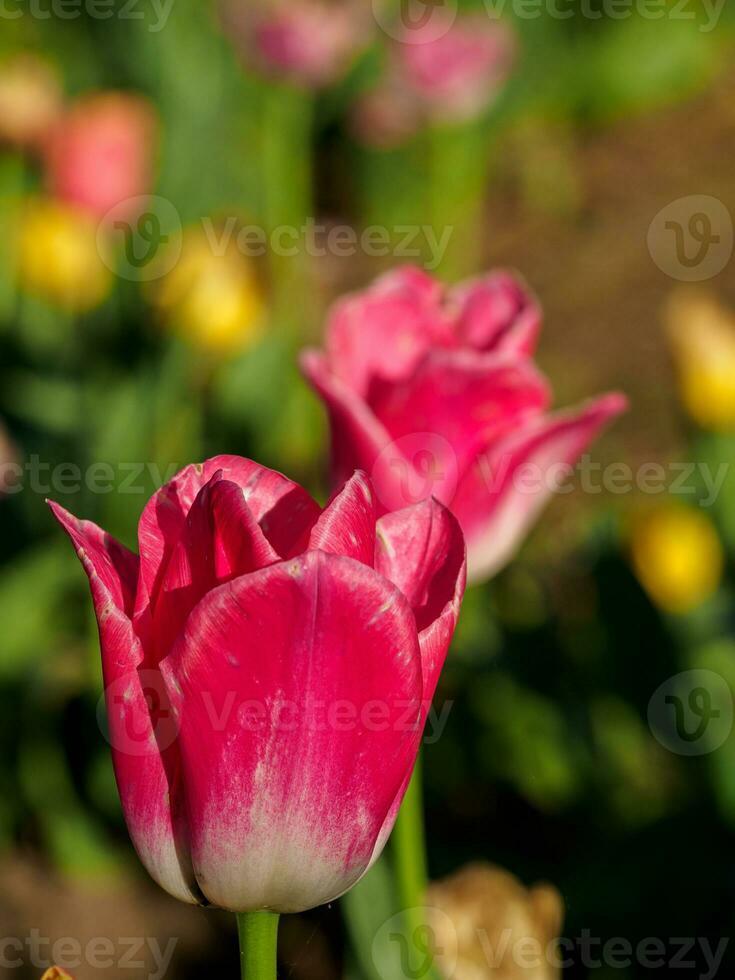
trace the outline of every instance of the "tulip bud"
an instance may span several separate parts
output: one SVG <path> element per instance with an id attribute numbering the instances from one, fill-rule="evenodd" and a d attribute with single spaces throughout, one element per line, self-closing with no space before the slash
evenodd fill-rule
<path id="1" fill-rule="evenodd" d="M 35 199 L 27 203 L 20 216 L 18 266 L 20 281 L 23 288 L 50 303 L 72 312 L 83 312 L 100 304 L 109 294 L 112 284 L 112 276 L 100 253 L 100 240 L 97 233 L 97 223 L 89 214 L 55 200 Z"/>
<path id="2" fill-rule="evenodd" d="M 62 98 L 57 75 L 48 63 L 35 55 L 25 54 L 16 56 L 0 64 L 0 141 L 25 149 L 39 149 L 52 129 L 61 112 Z"/>
<path id="3" fill-rule="evenodd" d="M 735 314 L 723 306 L 712 296 L 703 292 L 680 290 L 672 295 L 666 311 L 666 324 L 676 365 L 682 403 L 694 421 L 704 428 L 719 431 L 732 431 L 735 427 Z"/>
<path id="4" fill-rule="evenodd" d="M 172 244 L 174 248 L 181 247 L 181 254 L 167 275 L 152 284 L 151 297 L 164 323 L 195 347 L 222 355 L 239 351 L 253 345 L 261 335 L 264 319 L 264 303 L 251 265 L 246 257 L 233 247 L 217 254 L 204 232 L 189 230 L 184 233 L 183 240 Z M 165 252 L 161 260 L 167 262 Z"/>
<path id="5" fill-rule="evenodd" d="M 326 0 L 296 0 L 292 2 L 260 0 L 251 4 L 244 4 L 239 0 L 225 0 L 221 5 L 223 23 L 245 63 L 272 78 L 312 89 L 322 88 L 332 83 L 345 73 L 358 50 L 365 42 L 367 20 L 357 3 L 345 2 L 331 3 Z"/>
<path id="6" fill-rule="evenodd" d="M 57 966 L 53 966 L 44 973 L 41 980 L 74 980 L 73 976 L 65 970 Z"/>
<path id="7" fill-rule="evenodd" d="M 722 576 L 724 561 L 723 549 L 714 526 L 704 512 L 678 503 L 667 503 L 638 518 L 633 525 L 630 543 L 633 568 L 641 584 L 653 602 L 667 612 L 682 614 L 694 609 L 712 595 L 718 587 Z"/>
<path id="8" fill-rule="evenodd" d="M 447 980 L 482 980 L 491 975 L 502 976 L 503 980 L 552 980 L 560 974 L 554 945 L 563 925 L 564 905 L 560 893 L 551 884 L 538 884 L 528 889 L 513 875 L 492 865 L 477 862 L 430 886 L 427 898 L 429 924 L 433 930 L 436 965 Z"/>
<path id="9" fill-rule="evenodd" d="M 114 92 L 107 92 L 85 96 L 77 101 L 56 126 L 47 154 L 48 182 L 50 190 L 62 200 L 86 210 L 99 219 L 116 206 L 116 217 L 121 220 L 131 220 L 137 216 L 140 205 L 135 199 L 149 192 L 153 179 L 153 165 L 157 136 L 157 117 L 151 104 L 141 96 Z M 128 212 L 123 202 L 130 202 Z"/>
<path id="10" fill-rule="evenodd" d="M 303 489 L 282 475 L 240 457 L 222 456 L 186 468 L 152 497 L 140 517 L 137 556 L 90 521 L 80 521 L 54 503 L 53 512 L 70 537 L 88 576 L 99 627 L 113 763 L 127 824 L 142 861 L 162 887 L 185 902 L 213 904 L 237 912 L 303 910 L 333 900 L 355 884 L 382 852 L 409 782 L 431 701 L 455 626 L 465 582 L 464 542 L 455 518 L 433 499 L 377 519 L 373 489 L 364 474 L 355 474 L 322 511 Z"/>

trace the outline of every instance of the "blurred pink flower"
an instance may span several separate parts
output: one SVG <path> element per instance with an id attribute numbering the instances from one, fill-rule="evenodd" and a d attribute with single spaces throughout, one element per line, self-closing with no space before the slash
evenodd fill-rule
<path id="1" fill-rule="evenodd" d="M 512 69 L 516 51 L 516 40 L 510 26 L 480 15 L 468 15 L 454 20 L 447 13 L 445 30 L 437 29 L 437 19 L 443 16 L 437 11 L 423 26 L 403 29 L 389 49 L 388 60 L 382 79 L 357 102 L 353 112 L 352 127 L 357 137 L 367 144 L 384 147 L 401 144 L 428 123 L 454 123 L 467 121 L 477 116 L 494 101 Z"/>
<path id="2" fill-rule="evenodd" d="M 223 22 L 245 63 L 272 77 L 308 88 L 322 88 L 337 80 L 348 68 L 352 59 L 367 39 L 367 17 L 356 3 L 331 3 L 326 0 L 295 0 L 289 3 L 262 0 L 245 5 L 239 0 L 224 0 L 222 7 Z"/>
<path id="3" fill-rule="evenodd" d="M 153 878 L 175 898 L 237 910 L 299 911 L 331 901 L 353 885 L 381 853 L 391 831 L 414 766 L 430 704 L 454 629 L 465 584 L 465 547 L 456 519 L 434 500 L 377 519 L 373 489 L 364 474 L 356 473 L 322 510 L 297 483 L 248 459 L 223 455 L 185 468 L 149 500 L 139 521 L 139 555 L 134 554 L 92 522 L 78 520 L 55 503 L 51 509 L 71 539 L 88 576 L 99 627 L 113 762 L 127 824 L 139 855 Z"/>
<path id="4" fill-rule="evenodd" d="M 104 92 L 86 96 L 77 101 L 58 124 L 50 143 L 47 160 L 49 185 L 51 192 L 64 201 L 81 207 L 100 219 L 117 205 L 116 219 L 134 218 L 141 204 L 134 199 L 149 192 L 153 181 L 153 170 L 158 131 L 158 120 L 153 106 L 142 96 L 118 92 Z M 131 204 L 126 210 L 124 201 Z"/>
<path id="5" fill-rule="evenodd" d="M 410 90 L 414 92 L 430 116 L 451 121 L 466 120 L 478 115 L 493 101 L 512 68 L 516 47 L 515 36 L 507 25 L 482 15 L 472 15 L 456 19 L 445 32 L 436 37 L 436 25 L 433 19 L 422 28 L 407 30 L 404 42 L 399 42 L 398 53 L 401 76 Z M 421 31 L 427 32 L 427 41 L 421 42 Z"/>
<path id="6" fill-rule="evenodd" d="M 447 290 L 418 268 L 404 267 L 381 278 L 365 291 L 342 299 L 332 311 L 327 328 L 325 352 L 306 351 L 301 359 L 304 372 L 326 405 L 331 424 L 332 476 L 336 485 L 357 467 L 370 473 L 383 511 L 392 511 L 432 495 L 453 510 L 466 536 L 469 574 L 474 581 L 491 576 L 512 557 L 561 478 L 607 422 L 624 410 L 627 401 L 621 394 L 607 394 L 575 410 L 549 416 L 550 389 L 532 361 L 541 319 L 540 308 L 521 283 L 507 272 L 496 272 Z"/>

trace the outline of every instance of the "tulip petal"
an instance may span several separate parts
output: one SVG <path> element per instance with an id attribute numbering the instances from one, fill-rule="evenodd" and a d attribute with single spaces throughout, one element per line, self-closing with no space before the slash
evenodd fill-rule
<path id="1" fill-rule="evenodd" d="M 53 501 L 47 501 L 56 519 L 69 536 L 88 574 L 95 601 L 104 594 L 116 608 L 127 615 L 131 614 L 136 589 L 139 561 L 137 556 L 105 531 L 91 521 L 81 521 Z"/>
<path id="2" fill-rule="evenodd" d="M 187 516 L 179 539 L 166 566 L 153 612 L 152 637 L 155 663 L 165 655 L 181 630 L 189 613 L 208 591 L 230 579 L 266 566 L 280 560 L 278 555 L 267 540 L 246 502 L 244 490 L 234 483 L 224 479 L 221 470 L 216 472 L 195 498 Z"/>
<path id="3" fill-rule="evenodd" d="M 377 458 L 383 449 L 391 440 L 388 434 L 367 405 L 330 370 L 326 359 L 320 352 L 310 350 L 302 353 L 301 362 L 303 373 L 325 403 L 330 418 L 332 451 L 331 460 L 332 471 L 331 476 L 333 485 L 340 486 L 349 480 L 356 469 L 371 473 Z"/>
<path id="4" fill-rule="evenodd" d="M 494 272 L 487 276 L 463 283 L 451 290 L 448 299 L 449 305 L 458 307 L 456 329 L 459 342 L 481 351 L 494 351 L 516 356 L 530 356 L 535 351 L 541 324 L 541 310 L 535 299 L 521 281 L 508 272 Z"/>
<path id="5" fill-rule="evenodd" d="M 223 478 L 242 487 L 249 508 L 268 540 L 281 557 L 288 557 L 298 549 L 320 512 L 318 506 L 303 489 L 281 474 L 242 457 L 221 454 L 201 464 L 192 464 L 181 471 L 149 500 L 141 516 L 138 535 L 141 566 L 136 606 L 136 618 L 141 617 L 157 594 L 163 572 L 182 532 L 187 515 L 198 493 L 217 471 L 221 470 Z"/>
<path id="6" fill-rule="evenodd" d="M 367 290 L 342 299 L 333 308 L 327 328 L 327 353 L 330 367 L 343 383 L 363 397 L 367 395 L 371 380 L 375 377 L 393 381 L 407 378 L 432 345 L 455 346 L 451 320 L 442 307 L 443 286 L 418 268 L 409 266 L 394 271 L 380 278 Z"/>
<path id="7" fill-rule="evenodd" d="M 548 385 L 531 362 L 497 355 L 462 351 L 433 351 L 424 360 L 411 379 L 401 384 L 373 383 L 369 405 L 394 441 L 416 433 L 424 433 L 442 437 L 454 450 L 458 474 L 463 474 L 472 461 L 490 442 L 517 426 L 519 419 L 543 410 L 549 402 Z"/>
<path id="8" fill-rule="evenodd" d="M 417 725 L 422 691 L 419 652 L 413 615 L 402 593 L 371 569 L 351 559 L 315 551 L 228 582 L 206 596 L 190 616 L 184 633 L 162 666 L 179 719 L 185 791 L 192 832 L 192 860 L 200 887 L 211 902 L 237 912 L 268 907 L 277 911 L 298 911 L 328 902 L 349 888 L 367 867 L 384 820 L 414 760 L 420 735 Z M 384 707 L 380 724 L 371 712 Z"/>
<path id="9" fill-rule="evenodd" d="M 110 742 L 116 779 L 128 830 L 141 860 L 153 878 L 168 892 L 182 901 L 197 903 L 201 900 L 188 858 L 187 830 L 176 786 L 175 730 L 165 707 L 166 693 L 158 671 L 138 670 L 143 659 L 143 649 L 124 606 L 132 607 L 135 582 L 131 573 L 138 559 L 93 523 L 78 520 L 57 504 L 50 503 L 54 515 L 70 537 L 89 579 L 99 628 Z M 151 709 L 154 703 L 158 710 L 155 717 Z"/>
<path id="10" fill-rule="evenodd" d="M 375 548 L 376 507 L 371 485 L 364 473 L 358 471 L 333 497 L 312 529 L 308 547 L 352 558 L 374 568 Z"/>
<path id="11" fill-rule="evenodd" d="M 381 517 L 377 526 L 376 570 L 396 585 L 407 598 L 414 612 L 420 635 L 425 708 L 428 709 L 454 630 L 465 585 L 466 565 L 464 536 L 456 519 L 449 510 L 432 498 L 415 505 Z"/>
<path id="12" fill-rule="evenodd" d="M 461 524 L 467 540 L 469 580 L 476 581 L 487 578 L 508 562 L 553 493 L 554 487 L 553 474 L 558 467 L 572 465 L 608 422 L 625 410 L 627 402 L 624 396 L 613 393 L 601 397 L 576 410 L 534 420 L 494 446 L 471 467 L 460 484 L 451 506 Z M 521 468 L 528 477 L 527 485 L 517 478 Z"/>

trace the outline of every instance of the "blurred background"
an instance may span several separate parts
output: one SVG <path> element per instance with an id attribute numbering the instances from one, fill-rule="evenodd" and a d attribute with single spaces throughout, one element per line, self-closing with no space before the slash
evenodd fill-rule
<path id="1" fill-rule="evenodd" d="M 539 358 L 561 406 L 614 387 L 629 394 L 632 409 L 590 452 L 595 469 L 552 502 L 516 560 L 489 585 L 469 590 L 436 704 L 452 706 L 440 738 L 425 749 L 429 861 L 436 880 L 479 858 L 502 867 L 527 884 L 546 879 L 564 898 L 563 936 L 662 940 L 673 958 L 672 937 L 705 938 L 714 948 L 735 929 L 735 735 L 731 732 L 735 665 L 735 473 L 735 272 L 731 212 L 735 204 L 735 11 L 725 3 L 585 1 L 444 6 L 488 45 L 452 52 L 469 78 L 412 92 L 401 63 L 400 12 L 388 5 L 304 6 L 303 21 L 284 32 L 254 17 L 258 2 L 7 0 L 0 17 L 0 937 L 111 937 L 155 937 L 162 948 L 176 938 L 166 977 L 237 974 L 234 924 L 228 916 L 183 907 L 153 886 L 134 857 L 121 817 L 104 730 L 98 645 L 86 580 L 43 503 L 47 495 L 134 546 L 137 518 L 149 493 L 185 463 L 224 451 L 251 456 L 326 497 L 326 427 L 321 406 L 297 374 L 295 350 L 319 342 L 329 302 L 400 262 L 418 262 L 449 282 L 498 266 L 517 269 L 539 297 L 546 314 Z M 375 980 L 370 912 L 355 901 L 348 920 L 339 904 L 284 921 L 281 947 L 283 976 L 300 980 Z M 576 946 L 565 976 L 647 977 L 647 962 L 590 964 Z M 156 976 L 155 958 L 147 944 L 117 969 L 83 962 L 74 975 Z M 699 941 L 682 958 L 693 976 L 715 976 Z M 0 971 L 19 980 L 41 975 L 25 945 L 20 964 Z M 285 226 L 302 231 L 273 248 L 273 233 Z M 667 723 L 666 704 L 683 706 L 676 728 Z M 453 231 L 443 249 L 426 229 Z M 735 944 L 719 967 L 728 976 L 735 965 Z"/>

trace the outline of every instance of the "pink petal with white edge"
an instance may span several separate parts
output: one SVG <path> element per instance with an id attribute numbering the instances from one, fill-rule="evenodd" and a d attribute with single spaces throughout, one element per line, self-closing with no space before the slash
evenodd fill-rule
<path id="1" fill-rule="evenodd" d="M 221 471 L 223 477 L 242 488 L 252 514 L 279 555 L 286 557 L 297 551 L 320 511 L 318 506 L 302 488 L 281 474 L 242 457 L 221 454 L 202 463 L 188 465 L 151 497 L 140 518 L 138 534 L 141 568 L 136 606 L 136 621 L 146 613 L 151 600 L 155 600 L 162 573 L 182 532 L 186 517 L 198 493 L 217 471 Z"/>
<path id="2" fill-rule="evenodd" d="M 542 317 L 540 306 L 531 292 L 517 277 L 507 272 L 502 271 L 462 283 L 449 292 L 448 303 L 451 308 L 457 308 L 457 322 L 456 329 L 459 342 L 480 350 L 501 352 L 516 356 L 531 356 L 535 350 L 540 330 Z"/>
<path id="3" fill-rule="evenodd" d="M 555 468 L 572 465 L 607 424 L 627 408 L 627 400 L 623 395 L 614 393 L 600 397 L 577 410 L 535 420 L 493 447 L 491 451 L 480 457 L 464 478 L 451 505 L 461 524 L 467 540 L 469 581 L 476 582 L 489 578 L 510 560 L 554 491 L 554 474 L 561 475 Z"/>
<path id="4" fill-rule="evenodd" d="M 465 541 L 458 522 L 452 513 L 434 499 L 429 499 L 411 507 L 383 516 L 377 526 L 376 570 L 397 586 L 409 601 L 416 619 L 422 653 L 422 670 L 426 710 L 434 692 L 455 627 L 466 579 Z"/>
<path id="5" fill-rule="evenodd" d="M 331 477 L 333 485 L 340 486 L 349 480 L 357 469 L 371 473 L 376 460 L 381 452 L 392 440 L 366 404 L 331 371 L 325 357 L 318 351 L 308 350 L 301 353 L 300 362 L 303 373 L 326 405 L 331 425 Z"/>
<path id="6" fill-rule="evenodd" d="M 363 472 L 358 471 L 333 497 L 312 529 L 308 547 L 352 558 L 373 568 L 375 561 L 376 506 L 371 484 Z"/>
<path id="7" fill-rule="evenodd" d="M 50 503 L 54 515 L 71 539 L 89 578 L 99 629 L 110 741 L 116 780 L 128 830 L 142 862 L 156 882 L 175 898 L 197 904 L 200 898 L 188 857 L 187 829 L 176 790 L 175 726 L 166 708 L 166 693 L 158 672 L 139 668 L 143 660 L 143 651 L 124 606 L 131 607 L 135 581 L 131 573 L 138 559 L 93 523 L 78 520 L 57 504 Z M 157 708 L 156 717 L 152 715 L 150 704 Z"/>
<path id="8" fill-rule="evenodd" d="M 308 909 L 334 899 L 357 881 L 369 862 L 382 825 L 416 755 L 420 736 L 418 721 L 422 691 L 420 656 L 413 615 L 403 594 L 375 572 L 351 559 L 315 551 L 235 580 L 210 593 L 192 613 L 183 636 L 162 666 L 179 717 L 185 791 L 191 824 L 193 864 L 201 890 L 215 904 L 237 911 L 265 908 L 286 912 Z"/>

